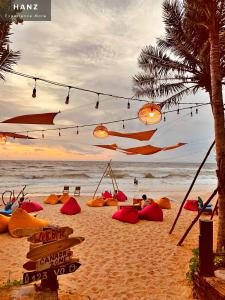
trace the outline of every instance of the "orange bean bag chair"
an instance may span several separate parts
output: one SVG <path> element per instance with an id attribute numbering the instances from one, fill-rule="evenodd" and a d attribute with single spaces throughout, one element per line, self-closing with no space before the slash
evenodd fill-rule
<path id="1" fill-rule="evenodd" d="M 0 233 L 3 233 L 8 231 L 8 224 L 10 220 L 10 217 L 0 214 Z"/>
<path id="2" fill-rule="evenodd" d="M 126 206 L 115 212 L 112 217 L 114 219 L 116 219 L 122 222 L 125 222 L 133 224 L 137 223 L 139 220 L 138 216 L 138 212 L 136 208 L 132 207 L 130 207 Z"/>
<path id="3" fill-rule="evenodd" d="M 104 199 L 99 197 L 100 198 L 93 199 L 88 201 L 87 204 L 88 206 L 93 207 L 100 207 L 104 206 L 105 202 L 105 201 Z"/>
<path id="4" fill-rule="evenodd" d="M 70 197 L 68 201 L 66 201 L 62 207 L 61 206 L 60 212 L 64 214 L 70 215 L 74 215 L 78 213 L 80 213 L 81 209 L 78 203 L 75 198 L 71 197 Z"/>
<path id="5" fill-rule="evenodd" d="M 149 205 L 148 205 L 140 211 L 138 211 L 138 215 L 140 219 L 143 219 L 151 221 L 163 221 L 163 212 L 160 206 L 155 202 Z"/>
<path id="6" fill-rule="evenodd" d="M 162 209 L 171 209 L 171 204 L 170 199 L 166 197 L 164 197 L 160 198 L 160 199 L 156 201 Z"/>
<path id="7" fill-rule="evenodd" d="M 59 202 L 64 203 L 65 203 L 70 199 L 70 195 L 67 193 L 63 194 L 59 197 Z"/>
<path id="8" fill-rule="evenodd" d="M 117 206 L 118 204 L 118 200 L 113 198 L 109 198 L 105 199 L 105 205 L 108 206 Z"/>
<path id="9" fill-rule="evenodd" d="M 59 199 L 57 195 L 56 194 L 52 194 L 48 196 L 44 201 L 44 203 L 49 204 L 57 204 L 59 201 Z"/>
<path id="10" fill-rule="evenodd" d="M 49 224 L 50 223 L 46 220 L 40 219 L 35 217 L 31 215 L 21 208 L 17 208 L 13 213 L 9 221 L 8 225 L 9 233 L 14 237 L 18 237 L 14 231 L 16 230 L 14 229 L 24 229 L 29 228 L 36 229 L 47 227 Z"/>

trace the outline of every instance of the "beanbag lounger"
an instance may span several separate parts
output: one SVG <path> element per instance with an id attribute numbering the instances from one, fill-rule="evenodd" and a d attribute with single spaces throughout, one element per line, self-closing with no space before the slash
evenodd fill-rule
<path id="1" fill-rule="evenodd" d="M 56 194 L 52 194 L 48 196 L 44 201 L 44 203 L 49 204 L 57 204 L 59 201 L 59 199 L 57 195 Z"/>
<path id="2" fill-rule="evenodd" d="M 171 204 L 170 199 L 166 197 L 164 197 L 160 198 L 160 199 L 156 201 L 162 209 L 171 209 Z"/>
<path id="3" fill-rule="evenodd" d="M 184 209 L 192 211 L 198 211 L 198 200 L 186 200 L 184 207 Z"/>
<path id="4" fill-rule="evenodd" d="M 100 207 L 104 206 L 105 202 L 106 201 L 102 198 L 98 198 L 90 200 L 87 202 L 87 204 L 88 206 L 93 207 Z"/>
<path id="5" fill-rule="evenodd" d="M 14 231 L 17 229 L 21 228 L 22 229 L 30 228 L 35 229 L 41 229 L 48 226 L 49 224 L 50 223 L 46 220 L 40 219 L 35 217 L 31 215 L 21 208 L 17 208 L 15 212 L 13 212 L 13 213 L 8 224 L 9 233 L 14 237 L 18 237 Z"/>
<path id="6" fill-rule="evenodd" d="M 133 207 L 124 207 L 114 213 L 112 217 L 112 218 L 120 221 L 129 223 L 134 224 L 138 222 L 139 221 L 138 214 L 138 210 Z"/>
<path id="7" fill-rule="evenodd" d="M 10 218 L 10 217 L 0 214 L 0 233 L 3 233 L 8 231 L 8 225 Z"/>
<path id="8" fill-rule="evenodd" d="M 67 193 L 62 194 L 59 198 L 59 202 L 64 203 L 70 199 L 70 195 Z"/>
<path id="9" fill-rule="evenodd" d="M 103 193 L 102 194 L 103 199 L 112 198 L 113 198 L 112 194 L 107 191 L 106 191 Z"/>
<path id="10" fill-rule="evenodd" d="M 12 214 L 12 210 L 11 209 L 9 210 L 0 210 L 0 214 L 4 215 L 8 216 L 6 215 L 11 215 Z"/>
<path id="11" fill-rule="evenodd" d="M 155 202 L 147 206 L 140 211 L 138 211 L 138 215 L 140 219 L 143 219 L 151 221 L 163 221 L 163 212 L 160 206 Z"/>
<path id="12" fill-rule="evenodd" d="M 78 203 L 75 198 L 71 197 L 70 197 L 68 201 L 64 203 L 65 204 L 61 207 L 60 212 L 64 214 L 70 215 L 74 215 L 78 213 L 80 213 L 81 209 Z"/>
<path id="13" fill-rule="evenodd" d="M 118 191 L 114 197 L 115 198 L 119 201 L 121 201 L 122 202 L 127 200 L 127 198 L 126 196 L 122 191 Z"/>
<path id="14" fill-rule="evenodd" d="M 22 202 L 20 206 L 20 208 L 24 209 L 26 212 L 31 213 L 29 212 L 34 212 L 38 211 L 43 210 L 43 208 L 39 203 L 35 202 L 31 202 L 25 201 L 27 202 Z"/>
<path id="15" fill-rule="evenodd" d="M 108 206 L 117 206 L 118 204 L 118 203 L 117 199 L 113 198 L 108 198 L 106 199 L 105 200 L 105 205 Z"/>

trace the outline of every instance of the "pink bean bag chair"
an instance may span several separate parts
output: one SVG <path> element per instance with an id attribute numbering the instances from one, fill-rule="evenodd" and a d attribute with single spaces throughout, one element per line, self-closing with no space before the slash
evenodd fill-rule
<path id="1" fill-rule="evenodd" d="M 74 215 L 78 213 L 80 213 L 81 209 L 78 203 L 75 198 L 71 197 L 70 196 L 69 200 L 67 200 L 61 208 L 60 211 L 61 213 L 69 215 Z"/>
<path id="2" fill-rule="evenodd" d="M 154 202 L 154 203 L 151 204 L 147 206 L 140 211 L 138 211 L 138 215 L 140 219 L 143 219 L 151 221 L 163 221 L 163 212 L 161 208 L 158 204 Z"/>
<path id="3" fill-rule="evenodd" d="M 114 197 L 116 199 L 119 201 L 123 202 L 127 200 L 127 198 L 125 194 L 121 191 L 118 191 Z"/>
<path id="4" fill-rule="evenodd" d="M 31 213 L 29 212 L 34 212 L 38 211 L 43 210 L 43 208 L 39 203 L 35 202 L 23 202 L 22 204 L 21 202 L 20 208 L 24 209 L 26 212 Z"/>
<path id="5" fill-rule="evenodd" d="M 113 198 L 112 194 L 110 192 L 106 191 L 103 193 L 102 194 L 103 199 L 112 198 Z"/>
<path id="6" fill-rule="evenodd" d="M 117 211 L 113 214 L 112 218 L 120 221 L 129 223 L 134 224 L 138 222 L 139 220 L 138 216 L 138 212 L 136 208 L 132 207 L 124 207 Z"/>
<path id="7" fill-rule="evenodd" d="M 188 200 L 185 202 L 184 209 L 192 211 L 198 211 L 198 200 Z"/>

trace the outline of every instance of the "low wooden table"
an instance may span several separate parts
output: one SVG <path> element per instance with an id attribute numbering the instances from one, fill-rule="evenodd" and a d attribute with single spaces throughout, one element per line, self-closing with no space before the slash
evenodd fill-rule
<path id="1" fill-rule="evenodd" d="M 118 203 L 118 210 L 125 207 L 133 207 L 137 209 L 137 210 L 141 210 L 142 209 L 140 204 L 125 203 Z"/>

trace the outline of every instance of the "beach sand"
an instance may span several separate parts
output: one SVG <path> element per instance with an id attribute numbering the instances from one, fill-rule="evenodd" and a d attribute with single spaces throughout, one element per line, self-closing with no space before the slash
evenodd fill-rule
<path id="1" fill-rule="evenodd" d="M 75 273 L 58 276 L 59 284 L 59 299 L 63 299 L 120 300 L 159 300 L 192 299 L 192 289 L 186 279 L 189 261 L 192 256 L 192 249 L 198 247 L 198 222 L 193 228 L 184 243 L 183 247 L 175 246 L 197 213 L 183 210 L 173 234 L 168 234 L 179 207 L 178 203 L 172 202 L 172 210 L 164 210 L 164 222 L 153 222 L 142 220 L 134 225 L 113 220 L 112 215 L 118 207 L 87 207 L 86 202 L 90 197 L 77 197 L 82 210 L 80 214 L 73 216 L 62 215 L 59 211 L 61 204 L 53 205 L 47 205 L 43 203 L 43 197 L 37 197 L 32 199 L 39 202 L 45 207 L 43 211 L 38 212 L 38 217 L 47 219 L 53 224 L 72 227 L 74 231 L 73 236 L 83 236 L 86 240 L 81 244 L 72 248 L 75 257 L 79 258 L 81 266 Z M 26 257 L 29 247 L 29 243 L 26 238 L 12 238 L 8 233 L 0 235 L 0 255 L 1 259 L 0 276 L 1 284 L 7 281 L 10 275 L 11 280 L 18 280 L 22 278 L 22 273 L 25 271 L 22 266 L 27 261 Z M 0 299 L 32 299 L 31 295 L 26 295 L 27 286 L 6 290 L 0 290 Z M 183 194 L 176 194 L 174 198 L 182 200 Z M 202 195 L 205 200 L 206 195 Z"/>

